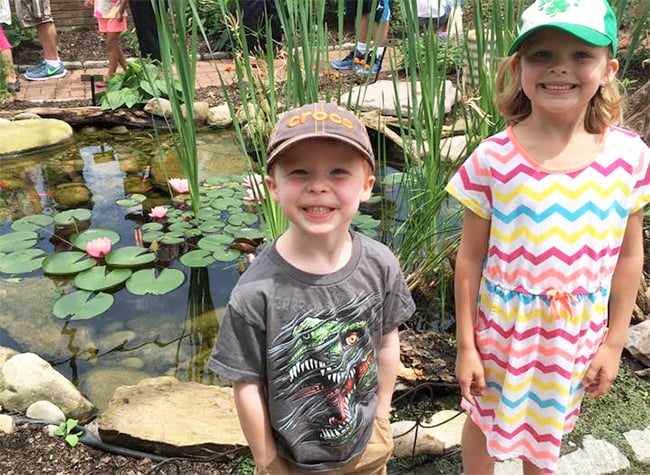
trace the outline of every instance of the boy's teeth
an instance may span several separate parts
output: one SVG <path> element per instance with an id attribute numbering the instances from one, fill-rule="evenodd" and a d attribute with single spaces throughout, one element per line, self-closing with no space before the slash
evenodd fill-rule
<path id="1" fill-rule="evenodd" d="M 306 209 L 308 210 L 306 211 L 313 213 L 325 213 L 329 211 L 329 208 L 323 207 L 311 207 Z"/>

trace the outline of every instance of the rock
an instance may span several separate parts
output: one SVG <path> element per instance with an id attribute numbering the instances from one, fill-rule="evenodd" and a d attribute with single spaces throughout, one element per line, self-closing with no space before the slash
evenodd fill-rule
<path id="1" fill-rule="evenodd" d="M 85 398 L 81 394 L 74 385 L 58 372 L 48 363 L 33 353 L 19 353 L 6 360 L 0 370 L 0 404 L 7 410 L 13 410 L 24 413 L 32 403 L 42 400 L 50 401 L 61 409 L 67 418 L 74 418 L 84 422 L 93 418 L 96 413 L 96 408 Z"/>
<path id="2" fill-rule="evenodd" d="M 246 441 L 241 431 L 235 409 L 232 389 L 189 382 L 180 382 L 174 377 L 146 378 L 134 386 L 124 386 L 117 389 L 107 407 L 98 420 L 99 432 L 102 439 L 107 442 L 148 452 L 170 456 L 211 455 L 229 448 L 239 448 L 245 451 Z"/>
<path id="3" fill-rule="evenodd" d="M 433 415 L 430 420 L 422 422 L 420 426 L 416 428 L 416 421 L 399 421 L 391 424 L 391 432 L 395 442 L 394 456 L 400 458 L 423 454 L 438 454 L 453 447 L 460 445 L 462 431 L 467 415 L 456 410 L 444 410 Z"/>
<path id="4" fill-rule="evenodd" d="M 146 378 L 151 377 L 151 374 L 135 369 L 130 369 L 126 368 L 105 369 L 103 368 L 92 369 L 85 373 L 80 382 L 80 386 L 84 388 L 87 396 L 95 405 L 99 411 L 103 411 L 107 406 L 116 389 L 121 386 L 133 385 Z"/>
<path id="5" fill-rule="evenodd" d="M 634 453 L 636 460 L 641 463 L 650 464 L 650 425 L 644 430 L 634 430 L 626 432 L 623 434 Z"/>
<path id="6" fill-rule="evenodd" d="M 560 458 L 558 469 L 558 475 L 596 475 L 616 473 L 626 469 L 630 467 L 630 461 L 622 454 L 618 448 L 605 441 L 596 439 L 590 435 L 586 435 L 583 440 L 583 447 Z"/>
<path id="7" fill-rule="evenodd" d="M 646 366 L 650 367 L 650 320 L 647 320 L 629 328 L 625 347 L 634 358 L 640 361 Z"/>
<path id="8" fill-rule="evenodd" d="M 65 415 L 59 407 L 49 401 L 43 400 L 32 403 L 27 409 L 25 415 L 29 418 L 37 420 L 41 420 L 57 424 L 65 421 L 66 419 Z"/>
<path id="9" fill-rule="evenodd" d="M 216 128 L 224 128 L 232 126 L 233 121 L 229 106 L 227 104 L 223 104 L 215 107 L 210 108 L 208 112 L 207 121 L 208 125 L 212 126 Z"/>
<path id="10" fill-rule="evenodd" d="M 38 118 L 27 120 L 15 120 L 5 123 L 0 123 L 0 136 L 3 138 L 0 142 L 0 159 L 4 156 L 13 156 L 36 152 L 46 148 L 67 143 L 72 139 L 73 134 L 73 130 L 70 125 L 63 121 L 55 119 L 43 119 Z"/>
<path id="11" fill-rule="evenodd" d="M 167 118 L 173 118 L 173 115 L 171 103 L 168 99 L 161 98 L 157 99 L 152 97 L 144 106 L 144 111 L 157 116 Z M 193 115 L 195 123 L 205 123 L 208 117 L 209 105 L 207 102 L 199 102 L 201 101 L 193 103 Z M 186 115 L 183 106 L 182 112 L 184 118 Z"/>
<path id="12" fill-rule="evenodd" d="M 84 206 L 92 201 L 92 194 L 88 187 L 83 183 L 64 183 L 56 186 L 56 199 L 58 206 L 62 209 L 71 209 Z"/>
<path id="13" fill-rule="evenodd" d="M 5 434 L 12 434 L 15 430 L 15 423 L 14 419 L 10 416 L 5 414 L 0 414 L 0 434 L 4 433 Z"/>
<path id="14" fill-rule="evenodd" d="M 411 83 L 402 81 L 397 83 L 396 90 L 392 80 L 380 80 L 366 86 L 366 84 L 354 87 L 347 96 L 343 95 L 341 98 L 341 104 L 349 103 L 354 104 L 358 102 L 360 111 L 378 110 L 384 115 L 400 117 L 407 117 L 411 115 L 411 111 L 408 104 L 413 108 L 411 92 Z M 453 105 L 456 99 L 456 88 L 451 81 L 445 79 L 445 101 L 444 108 L 446 113 L 450 112 Z M 417 98 L 416 104 L 420 104 L 421 96 L 420 82 L 417 82 L 415 91 Z M 397 108 L 399 104 L 400 112 L 398 115 Z M 438 114 L 437 113 L 434 106 L 434 115 Z"/>

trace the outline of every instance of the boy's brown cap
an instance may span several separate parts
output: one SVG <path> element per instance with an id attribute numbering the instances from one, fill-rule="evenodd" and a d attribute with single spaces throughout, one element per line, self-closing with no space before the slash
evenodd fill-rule
<path id="1" fill-rule="evenodd" d="M 357 149 L 364 159 L 366 159 L 374 172 L 374 155 L 366 128 L 352 112 L 333 103 L 313 103 L 289 110 L 283 115 L 271 133 L 267 149 L 267 169 L 276 161 L 292 146 L 304 140 L 314 138 L 331 138 L 348 144 Z"/>

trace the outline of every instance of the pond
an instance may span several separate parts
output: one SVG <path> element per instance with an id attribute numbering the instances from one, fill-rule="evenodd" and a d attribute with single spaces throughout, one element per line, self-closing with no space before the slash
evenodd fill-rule
<path id="1" fill-rule="evenodd" d="M 117 386 L 135 383 L 144 377 L 170 375 L 182 380 L 212 384 L 215 376 L 207 371 L 205 364 L 215 339 L 222 310 L 239 275 L 244 258 L 217 261 L 206 267 L 184 266 L 177 257 L 187 252 L 187 240 L 179 244 L 166 244 L 162 238 L 156 245 L 156 260 L 149 267 L 159 273 L 166 269 L 174 269 L 182 273 L 184 283 L 173 291 L 159 295 L 135 295 L 123 285 L 103 292 L 113 297 L 113 303 L 105 312 L 88 319 L 59 318 L 52 310 L 61 297 L 76 291 L 74 274 L 45 274 L 42 269 L 21 273 L 0 272 L 0 344 L 22 352 L 34 352 L 49 362 L 76 385 L 101 411 Z M 161 138 L 161 148 L 151 131 L 131 131 L 123 135 L 87 129 L 75 133 L 74 141 L 67 147 L 53 152 L 2 161 L 0 168 L 0 237 L 16 236 L 15 222 L 26 216 L 42 214 L 56 217 L 67 210 L 89 210 L 91 219 L 63 226 L 53 223 L 36 230 L 38 237 L 32 249 L 40 249 L 48 256 L 73 250 L 74 236 L 86 229 L 107 229 L 116 232 L 120 239 L 113 247 L 143 246 L 138 230 L 149 221 L 148 210 L 154 206 L 171 204 L 166 177 L 183 177 L 168 136 Z M 240 193 L 247 162 L 230 132 L 198 133 L 200 181 L 210 177 L 227 177 L 221 182 L 240 180 L 234 188 Z M 116 201 L 138 194 L 147 195 L 141 204 L 119 206 Z M 5 241 L 3 250 L 0 244 L 0 262 L 10 253 L 12 244 Z"/>

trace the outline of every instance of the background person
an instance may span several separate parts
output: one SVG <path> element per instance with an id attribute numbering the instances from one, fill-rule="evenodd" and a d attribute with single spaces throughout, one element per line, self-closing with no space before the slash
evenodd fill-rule
<path id="1" fill-rule="evenodd" d="M 6 91 L 13 93 L 20 91 L 20 82 L 17 77 L 13 61 L 11 46 L 7 38 L 2 25 L 3 23 L 8 25 L 11 24 L 11 14 L 9 0 L 0 0 L 0 58 L 2 62 Z"/>
<path id="2" fill-rule="evenodd" d="M 520 32 L 497 76 L 497 105 L 509 124 L 508 129 L 483 141 L 448 184 L 446 189 L 465 206 L 461 238 L 455 269 L 457 348 L 456 373 L 463 397 L 462 406 L 470 413 L 461 436 L 464 474 L 493 473 L 494 460 L 522 458 L 525 474 L 556 473 L 562 438 L 575 427 L 584 393 L 594 398 L 608 391 L 617 374 L 642 273 L 643 261 L 643 209 L 650 199 L 650 150 L 637 134 L 614 126 L 622 116 L 622 103 L 616 78 L 617 21 L 607 0 L 554 3 L 538 0 L 522 13 Z"/>
<path id="3" fill-rule="evenodd" d="M 106 35 L 106 45 L 108 56 L 108 63 L 107 78 L 111 78 L 116 71 L 118 64 L 125 72 L 127 68 L 127 62 L 119 42 L 120 33 L 126 31 L 127 25 L 126 15 L 123 8 L 120 8 L 122 0 L 85 0 L 86 7 L 94 7 L 94 15 L 97 19 L 99 32 Z M 102 81 L 96 84 L 100 88 L 106 86 Z"/>
<path id="4" fill-rule="evenodd" d="M 334 104 L 317 103 L 287 111 L 277 124 L 269 138 L 266 183 L 270 194 L 288 218 L 288 228 L 280 237 L 266 246 L 241 277 L 231 295 L 208 367 L 233 382 L 236 407 L 240 423 L 254 458 L 257 474 L 353 473 L 358 475 L 387 473 L 385 467 L 394 449 L 389 419 L 400 354 L 398 326 L 411 317 L 415 306 L 397 260 L 386 246 L 349 229 L 360 203 L 370 198 L 374 181 L 374 156 L 366 128 L 353 113 Z"/>
<path id="5" fill-rule="evenodd" d="M 389 0 L 376 0 L 376 9 L 373 23 L 371 19 L 373 0 L 362 0 L 361 17 L 357 39 L 354 49 L 342 59 L 330 62 L 333 68 L 339 70 L 353 70 L 358 73 L 367 74 L 374 74 L 380 72 L 388 31 L 391 12 Z M 358 7 L 358 1 L 345 1 L 345 14 L 356 18 Z M 369 37 L 372 44 L 365 44 Z M 372 52 L 373 45 L 377 48 Z"/>
<path id="6" fill-rule="evenodd" d="M 57 39 L 57 32 L 55 24 L 51 14 L 50 0 L 15 0 L 16 14 L 19 24 L 22 28 L 35 27 L 43 50 L 43 61 L 39 64 L 30 68 L 25 72 L 24 77 L 29 80 L 44 80 L 61 78 L 65 76 L 67 72 L 65 67 L 58 54 Z"/>

